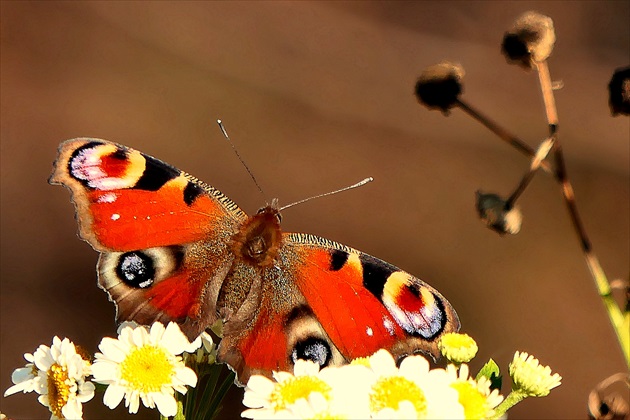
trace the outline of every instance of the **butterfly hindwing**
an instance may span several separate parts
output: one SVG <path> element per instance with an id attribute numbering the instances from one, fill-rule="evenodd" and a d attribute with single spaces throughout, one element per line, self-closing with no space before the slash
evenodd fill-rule
<path id="1" fill-rule="evenodd" d="M 381 348 L 386 348 L 396 357 L 422 352 L 438 358 L 437 340 L 443 333 L 459 330 L 459 319 L 449 302 L 432 287 L 413 276 L 385 262 L 361 252 L 329 240 L 306 234 L 283 234 L 282 246 L 275 266 L 261 270 L 260 303 L 247 325 L 225 335 L 219 349 L 219 359 L 228 363 L 238 374 L 239 380 L 246 381 L 251 374 L 258 373 L 267 374 L 274 370 L 291 371 L 296 359 L 311 359 L 323 367 L 343 364 L 355 358 L 371 355 Z"/>

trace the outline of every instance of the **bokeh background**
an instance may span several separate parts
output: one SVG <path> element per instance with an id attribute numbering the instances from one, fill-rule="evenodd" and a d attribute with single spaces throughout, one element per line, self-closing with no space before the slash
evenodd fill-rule
<path id="1" fill-rule="evenodd" d="M 528 166 L 528 160 L 456 109 L 449 118 L 419 106 L 412 93 L 415 80 L 422 68 L 448 58 L 461 63 L 466 69 L 464 98 L 535 146 L 548 132 L 536 75 L 506 64 L 498 49 L 504 32 L 521 12 L 533 9 L 553 17 L 558 40 L 550 62 L 552 77 L 565 85 L 557 94 L 561 138 L 582 217 L 609 278 L 629 278 L 629 119 L 609 116 L 606 87 L 614 69 L 630 63 L 629 1 L 499 2 L 1 2 L 1 67 L 1 276 L 0 389 L 9 388 L 11 371 L 24 363 L 22 355 L 57 335 L 66 336 L 94 352 L 101 337 L 114 334 L 113 308 L 94 280 L 97 254 L 76 236 L 76 222 L 67 190 L 46 184 L 59 141 L 80 136 L 93 136 L 121 142 L 169 162 L 219 188 L 250 213 L 265 203 L 214 123 L 220 117 L 268 196 L 287 203 L 373 176 L 376 181 L 363 188 L 293 208 L 284 213 L 284 230 L 312 233 L 342 242 L 384 259 L 430 282 L 450 300 L 462 318 L 463 330 L 476 338 L 480 348 L 474 370 L 492 356 L 504 370 L 516 349 L 531 352 L 563 376 L 563 384 L 546 398 L 526 401 L 510 412 L 510 418 L 585 418 L 588 392 L 601 380 L 626 366 L 583 258 L 555 181 L 540 173 L 522 197 L 523 231 L 514 237 L 500 237 L 481 225 L 474 211 L 474 193 L 479 188 L 508 195 Z M 49 418 L 32 394 L 0 398 L 0 410 L 13 418 Z M 85 418 L 124 418 L 124 407 L 110 413 L 97 397 L 85 406 Z M 242 390 L 234 388 L 223 417 L 240 417 Z M 157 418 L 157 413 L 142 409 L 136 418 Z"/>

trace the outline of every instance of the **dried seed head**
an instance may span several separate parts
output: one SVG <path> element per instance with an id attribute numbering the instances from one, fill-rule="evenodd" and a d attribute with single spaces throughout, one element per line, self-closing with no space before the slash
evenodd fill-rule
<path id="1" fill-rule="evenodd" d="M 623 420 L 630 417 L 630 409 L 627 401 L 625 401 L 623 396 L 618 393 L 606 396 L 602 399 L 597 393 L 591 393 L 588 400 L 589 418 L 600 420 Z"/>
<path id="2" fill-rule="evenodd" d="M 520 230 L 522 222 L 522 215 L 518 207 L 506 208 L 506 201 L 496 194 L 488 193 L 483 193 L 477 190 L 476 195 L 476 206 L 480 219 L 490 228 L 502 235 L 506 233 L 513 234 L 517 234 Z"/>
<path id="3" fill-rule="evenodd" d="M 616 69 L 608 85 L 609 93 L 609 105 L 612 115 L 615 116 L 619 114 L 630 115 L 630 67 Z"/>
<path id="4" fill-rule="evenodd" d="M 417 81 L 415 87 L 415 93 L 419 102 L 431 109 L 439 108 L 446 115 L 449 111 L 455 105 L 462 90 L 462 86 L 461 81 L 465 73 L 463 68 L 459 64 L 447 62 L 443 62 L 427 68 L 422 72 Z"/>
<path id="5" fill-rule="evenodd" d="M 601 381 L 590 393 L 588 399 L 588 404 L 589 418 L 599 420 L 625 420 L 630 418 L 630 404 L 628 401 L 628 388 L 630 385 L 630 376 L 626 373 L 616 373 Z"/>
<path id="6" fill-rule="evenodd" d="M 514 23 L 512 27 L 504 36 L 502 46 L 502 52 L 506 57 L 508 63 L 513 63 L 518 64 L 527 69 L 532 69 L 532 62 L 541 62 L 547 59 L 551 54 L 555 40 L 555 34 L 552 19 L 536 12 L 530 11 L 520 16 Z"/>

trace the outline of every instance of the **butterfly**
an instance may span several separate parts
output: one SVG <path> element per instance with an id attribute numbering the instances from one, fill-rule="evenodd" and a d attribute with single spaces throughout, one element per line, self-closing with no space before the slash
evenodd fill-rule
<path id="1" fill-rule="evenodd" d="M 309 234 L 281 232 L 281 216 L 275 202 L 249 216 L 217 189 L 159 160 L 128 147 L 100 139 L 78 138 L 62 142 L 49 183 L 62 185 L 70 190 L 81 237 L 100 253 L 97 269 L 98 284 L 115 304 L 117 321 L 135 321 L 140 324 L 177 322 L 190 340 L 220 320 L 223 325 L 223 335 L 218 348 L 217 360 L 227 364 L 237 375 L 237 381 L 243 385 L 254 373 L 271 377 L 272 371 L 291 371 L 297 359 L 311 360 L 323 367 L 343 364 L 354 358 L 368 356 L 385 347 L 397 358 L 419 352 L 438 357 L 437 341 L 442 334 L 459 330 L 459 319 L 451 304 L 435 289 L 419 279 L 386 262 L 339 243 Z"/>

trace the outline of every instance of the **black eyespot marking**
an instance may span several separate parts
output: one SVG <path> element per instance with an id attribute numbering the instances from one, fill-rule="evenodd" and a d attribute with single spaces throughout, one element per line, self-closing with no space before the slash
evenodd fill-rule
<path id="1" fill-rule="evenodd" d="M 363 285 L 376 297 L 381 300 L 385 283 L 391 274 L 399 270 L 398 268 L 390 264 L 375 258 L 366 254 L 361 254 L 359 258 L 362 265 L 363 273 Z"/>
<path id="2" fill-rule="evenodd" d="M 168 181 L 175 178 L 180 175 L 180 171 L 159 160 L 146 155 L 142 154 L 146 161 L 145 169 L 142 175 L 133 188 L 150 191 L 156 191 L 162 187 Z"/>
<path id="3" fill-rule="evenodd" d="M 153 284 L 155 276 L 155 268 L 152 259 L 147 255 L 138 251 L 125 253 L 120 256 L 116 270 L 118 277 L 124 281 L 128 286 L 136 288 L 147 288 Z"/>
<path id="4" fill-rule="evenodd" d="M 190 181 L 189 180 L 186 186 L 183 191 L 184 201 L 190 207 L 195 200 L 195 199 L 205 191 L 198 185 Z"/>
<path id="5" fill-rule="evenodd" d="M 341 269 L 346 263 L 348 259 L 349 255 L 347 252 L 339 250 L 334 250 L 331 254 L 330 271 L 337 271 Z"/>
<path id="6" fill-rule="evenodd" d="M 72 178 L 82 183 L 86 187 L 90 189 L 94 189 L 89 185 L 89 181 L 82 172 L 78 170 L 77 166 L 80 166 L 81 162 L 77 163 L 75 159 L 79 159 L 83 160 L 83 155 L 85 151 L 104 144 L 100 142 L 93 141 L 86 144 L 76 149 L 72 154 L 68 162 L 68 172 Z"/>
<path id="7" fill-rule="evenodd" d="M 298 359 L 309 360 L 318 364 L 322 368 L 326 367 L 330 362 L 332 355 L 330 347 L 326 341 L 317 337 L 309 337 L 296 343 L 291 355 L 291 358 L 294 364 Z"/>

